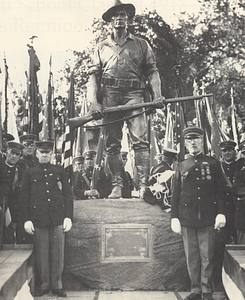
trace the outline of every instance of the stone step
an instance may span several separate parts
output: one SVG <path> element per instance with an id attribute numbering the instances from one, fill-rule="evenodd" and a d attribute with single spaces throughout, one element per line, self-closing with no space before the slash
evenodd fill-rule
<path id="1" fill-rule="evenodd" d="M 67 291 L 67 298 L 63 299 L 74 300 L 129 300 L 183 300 L 189 293 L 189 292 L 155 291 Z M 55 296 L 50 293 L 41 297 L 35 297 L 34 300 L 50 300 L 57 299 L 57 296 Z"/>

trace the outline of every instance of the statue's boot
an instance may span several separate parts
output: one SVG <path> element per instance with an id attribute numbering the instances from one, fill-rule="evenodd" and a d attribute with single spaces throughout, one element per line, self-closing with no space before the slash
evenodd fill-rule
<path id="1" fill-rule="evenodd" d="M 149 172 L 149 168 L 150 156 L 148 149 L 146 150 L 139 150 L 135 151 L 135 163 L 137 170 L 139 185 L 139 197 L 143 200 L 144 200 L 144 196 L 148 185 Z"/>
<path id="2" fill-rule="evenodd" d="M 123 166 L 120 154 L 109 154 L 108 157 L 108 163 L 112 176 L 112 193 L 107 197 L 113 199 L 121 198 L 122 196 L 123 183 L 122 174 L 123 170 Z"/>

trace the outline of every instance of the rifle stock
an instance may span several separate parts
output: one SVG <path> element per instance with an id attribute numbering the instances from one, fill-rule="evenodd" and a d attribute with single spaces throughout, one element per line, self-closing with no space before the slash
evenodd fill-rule
<path id="1" fill-rule="evenodd" d="M 177 98 L 162 99 L 162 100 L 152 102 L 140 103 L 132 105 L 121 105 L 112 107 L 104 108 L 103 111 L 104 114 L 122 111 L 129 110 L 133 110 L 142 108 L 157 107 L 155 108 L 162 106 L 162 108 L 165 104 L 172 103 L 180 102 L 184 101 L 197 100 L 201 99 L 205 97 L 211 97 L 214 95 L 212 94 L 205 94 L 207 95 L 193 96 L 189 96 Z M 71 129 L 76 129 L 74 128 L 80 127 L 93 120 L 94 119 L 92 114 L 89 114 L 82 117 L 77 117 L 68 119 Z"/>

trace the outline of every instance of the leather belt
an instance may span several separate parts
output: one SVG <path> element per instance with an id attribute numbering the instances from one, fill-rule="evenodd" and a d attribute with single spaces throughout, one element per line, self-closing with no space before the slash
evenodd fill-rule
<path id="1" fill-rule="evenodd" d="M 101 82 L 104 85 L 119 87 L 124 88 L 142 89 L 146 88 L 145 87 L 145 83 L 141 81 L 132 80 L 128 79 L 122 79 L 110 77 L 102 77 Z"/>

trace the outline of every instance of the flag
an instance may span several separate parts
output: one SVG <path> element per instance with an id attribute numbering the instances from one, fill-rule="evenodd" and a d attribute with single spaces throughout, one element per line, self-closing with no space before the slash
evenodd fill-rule
<path id="1" fill-rule="evenodd" d="M 50 59 L 50 68 L 48 84 L 48 89 L 45 106 L 44 111 L 44 115 L 42 125 L 42 131 L 40 135 L 40 139 L 47 140 L 53 140 L 55 139 L 54 128 L 53 106 L 53 87 L 52 82 L 53 76 L 51 70 L 51 56 Z"/>
<path id="2" fill-rule="evenodd" d="M 82 126 L 77 129 L 76 147 L 75 148 L 74 158 L 76 156 L 82 155 L 84 152 L 89 150 L 88 138 L 88 134 L 87 129 L 85 126 Z M 80 117 L 85 116 L 88 112 L 88 105 L 86 100 L 84 98 L 83 100 L 80 115 Z"/>
<path id="3" fill-rule="evenodd" d="M 70 88 L 68 94 L 68 99 L 66 105 L 66 110 L 65 129 L 65 133 L 63 134 L 62 151 L 62 165 L 67 171 L 71 179 L 72 173 L 72 164 L 73 158 L 72 154 L 74 138 L 73 136 L 73 132 L 70 128 L 68 121 L 69 118 L 73 118 L 75 116 L 74 91 L 74 76 L 72 71 L 70 78 Z"/>
<path id="4" fill-rule="evenodd" d="M 0 102 L 1 100 L 0 105 L 0 150 L 2 150 L 3 146 L 3 135 L 2 120 L 2 107 L 1 109 L 2 105 L 1 106 L 3 99 L 4 98 L 0 98 Z M 0 68 L 0 77 L 2 83 L 2 72 Z"/>
<path id="5" fill-rule="evenodd" d="M 158 156 L 160 153 L 159 145 L 158 145 L 155 131 L 153 125 L 152 115 L 150 115 L 149 118 L 149 128 L 150 132 L 149 135 L 150 153 L 150 169 L 154 166 L 158 164 Z"/>
<path id="6" fill-rule="evenodd" d="M 0 123 L 2 127 L 6 133 L 12 134 L 17 142 L 19 141 L 19 137 L 16 123 L 16 119 L 13 106 L 12 99 L 9 95 L 13 96 L 13 92 L 12 95 L 10 92 L 11 86 L 9 83 L 9 76 L 7 62 L 5 57 L 4 59 L 4 82 L 2 94 L 3 94 L 1 105 L 1 112 L 2 112 L 1 116 L 1 120 L 5 120 L 4 121 Z"/>
<path id="7" fill-rule="evenodd" d="M 182 106 L 180 102 L 177 102 L 175 105 L 175 122 L 176 136 L 176 140 L 177 150 L 179 153 L 179 157 L 178 157 L 180 161 L 184 159 L 185 153 L 185 149 L 184 138 L 182 134 L 184 127 L 185 127 L 183 110 Z"/>
<path id="8" fill-rule="evenodd" d="M 175 145 L 174 144 L 174 137 L 173 122 L 173 118 L 171 110 L 171 104 L 168 104 L 167 107 L 167 111 L 166 128 L 165 135 L 164 139 L 163 148 L 169 148 L 174 149 Z"/>
<path id="9" fill-rule="evenodd" d="M 218 160 L 221 156 L 221 150 L 219 146 L 219 144 L 220 142 L 225 140 L 226 139 L 218 123 L 218 121 L 215 115 L 212 107 L 210 102 L 210 98 L 205 98 L 206 111 L 209 124 L 211 128 L 211 134 L 210 141 L 211 151 L 211 155 L 216 157 Z"/>
<path id="10" fill-rule="evenodd" d="M 237 146 L 237 149 L 240 142 L 238 131 L 237 124 L 235 109 L 234 100 L 234 94 L 233 87 L 231 87 L 231 104 L 230 108 L 231 120 L 231 126 L 233 139 L 237 144 L 236 148 Z"/>
<path id="11" fill-rule="evenodd" d="M 97 151 L 95 159 L 95 163 L 91 180 L 90 188 L 92 189 L 96 189 L 97 187 L 98 182 L 100 173 L 102 168 L 102 164 L 103 154 L 105 139 L 105 127 L 101 127 L 100 132 Z"/>
<path id="12" fill-rule="evenodd" d="M 182 134 L 184 127 L 186 126 L 185 121 L 183 107 L 184 107 L 184 103 L 178 102 L 175 105 L 175 119 L 176 139 L 177 151 L 179 152 L 179 156 L 178 158 L 179 160 L 183 160 L 185 155 L 185 147 L 184 138 Z M 174 93 L 176 98 L 186 96 L 186 87 L 183 80 L 181 76 L 181 66 L 179 65 L 175 65 L 172 70 L 174 71 L 175 79 L 175 88 Z"/>
<path id="13" fill-rule="evenodd" d="M 33 46 L 28 45 L 29 49 L 28 48 L 29 59 L 30 57 L 29 64 L 28 84 L 27 93 L 27 99 L 28 103 L 26 104 L 26 108 L 28 108 L 28 121 L 27 126 L 28 124 L 27 133 L 29 133 L 36 134 L 38 138 L 39 134 L 42 129 L 42 123 L 41 125 L 42 119 L 40 118 L 40 114 L 42 117 L 41 106 L 41 97 L 39 93 L 39 89 L 37 77 L 37 73 L 40 69 L 40 63 Z"/>
<path id="14" fill-rule="evenodd" d="M 9 123 L 8 116 L 9 103 L 8 98 L 8 85 L 9 77 L 8 68 L 5 56 L 4 59 L 4 84 L 2 94 L 3 95 L 2 100 L 3 98 L 2 105 L 3 123 L 3 129 L 5 132 L 9 132 L 7 131 L 8 127 L 8 121 Z"/>

